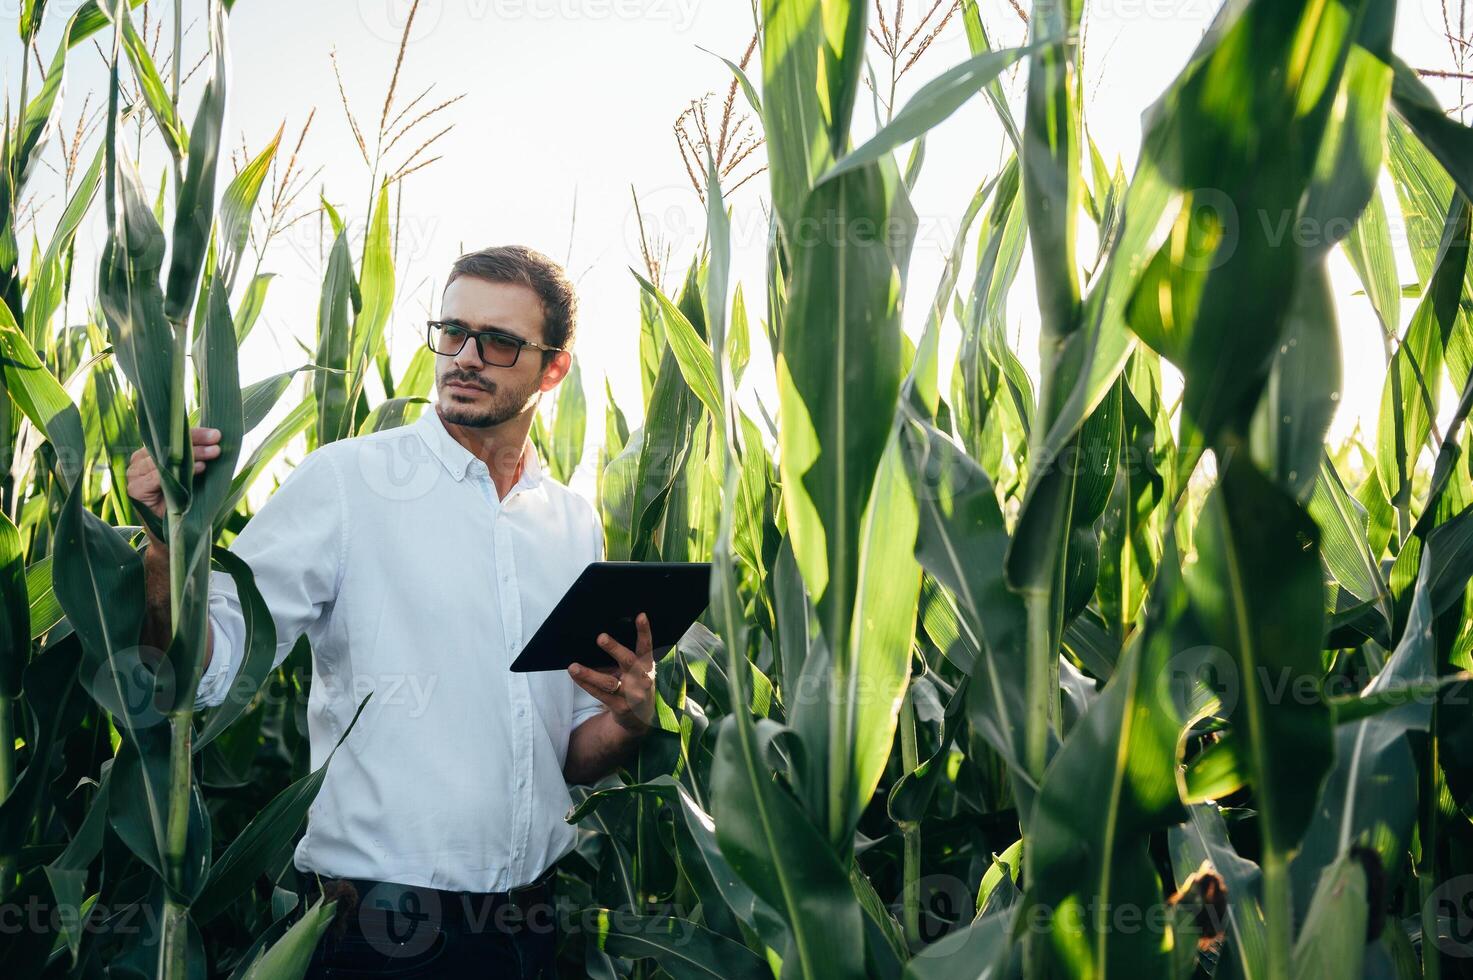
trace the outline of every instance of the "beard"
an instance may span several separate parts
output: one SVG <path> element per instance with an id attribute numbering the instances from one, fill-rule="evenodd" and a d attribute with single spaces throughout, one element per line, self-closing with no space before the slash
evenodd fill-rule
<path id="1" fill-rule="evenodd" d="M 448 375 L 437 382 L 440 389 L 439 409 L 443 420 L 458 425 L 476 428 L 487 428 L 497 426 L 514 419 L 525 410 L 540 386 L 536 377 L 521 391 L 478 378 Z M 478 397 L 474 404 L 453 392 L 447 393 L 443 387 L 448 380 L 479 386 L 486 394 Z"/>

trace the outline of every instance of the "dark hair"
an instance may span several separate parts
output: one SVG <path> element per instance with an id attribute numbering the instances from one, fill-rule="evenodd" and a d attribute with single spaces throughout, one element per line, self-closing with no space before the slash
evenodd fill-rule
<path id="1" fill-rule="evenodd" d="M 521 245 L 490 247 L 461 255 L 453 264 L 445 285 L 462 276 L 468 276 L 492 282 L 521 284 L 530 288 L 538 295 L 543 311 L 543 342 L 550 346 L 571 350 L 576 326 L 577 301 L 573 286 L 562 266 L 541 253 Z M 548 351 L 544 356 L 544 364 L 554 355 Z"/>

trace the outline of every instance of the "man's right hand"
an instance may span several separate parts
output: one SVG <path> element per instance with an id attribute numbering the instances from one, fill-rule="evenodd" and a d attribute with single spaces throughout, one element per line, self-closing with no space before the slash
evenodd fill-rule
<path id="1" fill-rule="evenodd" d="M 145 615 L 140 637 L 140 644 L 160 651 L 167 649 L 171 644 L 172 625 L 170 573 L 167 547 L 144 525 L 150 543 L 144 555 L 145 579 Z M 147 508 L 159 517 L 163 516 L 165 502 L 158 470 L 152 457 L 145 447 L 132 453 L 126 473 L 128 495 L 137 505 Z M 203 472 L 207 462 L 220 456 L 221 430 L 205 427 L 194 427 L 190 431 L 195 474 Z M 207 669 L 212 659 L 214 626 L 210 624 L 206 636 L 204 665 Z"/>
<path id="2" fill-rule="evenodd" d="M 156 515 L 162 517 L 165 503 L 158 471 L 155 462 L 146 448 L 140 448 L 131 456 L 127 471 L 127 495 L 139 505 L 146 507 Z M 219 456 L 221 434 L 220 430 L 206 427 L 193 427 L 191 431 L 192 449 L 195 473 L 203 472 L 207 462 Z"/>

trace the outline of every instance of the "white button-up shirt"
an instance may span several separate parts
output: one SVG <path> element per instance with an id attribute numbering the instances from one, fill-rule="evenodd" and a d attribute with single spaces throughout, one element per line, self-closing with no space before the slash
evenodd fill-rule
<path id="1" fill-rule="evenodd" d="M 308 454 L 236 538 L 230 550 L 248 563 L 276 626 L 278 665 L 304 632 L 312 646 L 313 668 L 308 710 L 311 766 L 322 766 L 368 690 L 374 693 L 356 726 L 332 759 L 293 860 L 298 869 L 455 890 L 500 892 L 532 881 L 574 845 L 576 831 L 564 821 L 571 802 L 562 772 L 571 731 L 604 708 L 562 672 L 512 673 L 507 667 L 586 565 L 602 556 L 602 527 L 591 503 L 544 475 L 529 443 L 524 450 L 522 477 L 501 500 L 484 463 L 451 437 L 432 405 L 411 425 L 331 443 Z M 214 632 L 212 659 L 199 687 L 198 704 L 221 703 L 241 662 L 245 638 L 243 613 L 232 578 L 212 570 L 209 613 Z"/>

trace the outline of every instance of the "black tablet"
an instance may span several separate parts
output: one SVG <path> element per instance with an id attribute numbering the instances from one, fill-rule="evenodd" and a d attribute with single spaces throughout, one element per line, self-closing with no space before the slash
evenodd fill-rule
<path id="1" fill-rule="evenodd" d="M 656 659 L 677 643 L 708 605 L 710 586 L 710 563 L 596 562 L 588 565 L 546 618 L 509 668 L 518 672 L 565 670 L 575 662 L 591 668 L 609 667 L 617 663 L 597 645 L 597 637 L 604 631 L 633 651 L 636 645 L 635 616 L 644 611 L 649 619 Z"/>

